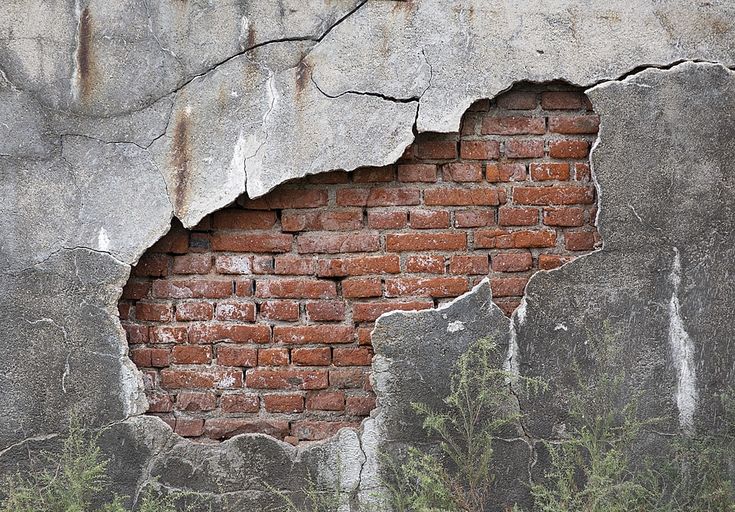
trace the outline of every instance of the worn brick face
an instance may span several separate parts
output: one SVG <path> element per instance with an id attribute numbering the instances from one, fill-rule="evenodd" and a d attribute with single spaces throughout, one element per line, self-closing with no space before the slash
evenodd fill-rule
<path id="1" fill-rule="evenodd" d="M 600 123 L 581 89 L 531 87 L 482 102 L 465 116 L 460 134 L 421 134 L 395 165 L 315 175 L 285 184 L 259 199 L 239 198 L 235 205 L 209 215 L 190 232 L 177 225 L 142 257 L 124 288 L 118 311 L 130 345 L 130 357 L 146 374 L 149 413 L 160 416 L 181 435 L 202 440 L 223 440 L 240 433 L 259 432 L 306 441 L 323 439 L 344 426 L 357 426 L 376 405 L 369 378 L 372 358 L 371 331 L 378 316 L 393 310 L 422 310 L 465 293 L 482 278 L 489 275 L 495 303 L 508 315 L 517 307 L 533 272 L 552 269 L 596 248 L 600 241 L 595 227 L 596 197 L 588 159 Z"/>

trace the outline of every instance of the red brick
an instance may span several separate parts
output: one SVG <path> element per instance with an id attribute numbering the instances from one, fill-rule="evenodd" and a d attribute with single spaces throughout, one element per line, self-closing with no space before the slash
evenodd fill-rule
<path id="1" fill-rule="evenodd" d="M 225 366 L 248 367 L 253 367 L 257 366 L 257 349 L 248 347 L 225 345 L 219 345 L 217 348 L 217 364 Z"/>
<path id="2" fill-rule="evenodd" d="M 445 260 L 444 256 L 426 255 L 418 255 L 409 257 L 406 263 L 406 268 L 407 272 L 416 273 L 427 273 L 440 274 L 444 273 L 445 267 Z"/>
<path id="3" fill-rule="evenodd" d="M 191 411 L 210 411 L 216 409 L 216 398 L 215 394 L 207 392 L 196 392 L 182 391 L 176 397 L 176 402 L 175 406 L 176 410 Z"/>
<path id="4" fill-rule="evenodd" d="M 146 303 L 138 302 L 135 306 L 135 316 L 136 320 L 141 321 L 168 322 L 173 319 L 173 308 L 170 304 Z"/>
<path id="5" fill-rule="evenodd" d="M 346 279 L 342 281 L 342 295 L 346 298 L 359 298 L 378 297 L 382 295 L 382 284 L 380 278 L 355 278 L 351 279 Z"/>
<path id="6" fill-rule="evenodd" d="M 584 95 L 583 93 L 576 91 L 548 91 L 541 94 L 541 105 L 543 109 L 550 110 L 577 110 L 585 108 Z"/>
<path id="7" fill-rule="evenodd" d="M 509 116 L 511 117 L 485 117 L 482 124 L 481 133 L 484 135 L 511 135 L 534 134 L 539 135 L 544 134 L 546 130 L 545 123 L 545 118 L 539 117 Z"/>
<path id="8" fill-rule="evenodd" d="M 435 182 L 437 179 L 437 166 L 433 164 L 407 164 L 398 166 L 398 180 L 402 182 Z"/>
<path id="9" fill-rule="evenodd" d="M 368 210 L 368 227 L 372 229 L 400 229 L 405 227 L 407 223 L 407 211 L 382 211 Z"/>
<path id="10" fill-rule="evenodd" d="M 431 229 L 448 228 L 450 224 L 450 215 L 448 210 L 412 210 L 410 213 L 410 226 L 414 229 Z"/>
<path id="11" fill-rule="evenodd" d="M 351 396 L 346 399 L 345 411 L 347 415 L 354 416 L 369 416 L 371 411 L 376 407 L 376 398 L 373 396 Z"/>
<path id="12" fill-rule="evenodd" d="M 201 233 L 195 232 L 190 234 L 189 241 L 189 250 L 192 252 L 205 252 L 211 249 L 210 238 L 211 238 L 209 233 Z"/>
<path id="13" fill-rule="evenodd" d="M 235 281 L 235 292 L 237 296 L 242 297 L 247 297 L 252 296 L 253 292 L 253 279 L 246 279 L 244 280 L 239 280 Z"/>
<path id="14" fill-rule="evenodd" d="M 155 327 L 151 327 L 149 331 L 151 343 L 183 343 L 188 341 L 188 331 L 186 327 L 159 326 Z"/>
<path id="15" fill-rule="evenodd" d="M 572 260 L 573 257 L 562 256 L 550 254 L 540 254 L 539 257 L 539 268 L 543 270 L 548 270 L 556 268 Z"/>
<path id="16" fill-rule="evenodd" d="M 212 267 L 211 255 L 205 254 L 193 253 L 174 257 L 172 272 L 175 274 L 208 274 Z"/>
<path id="17" fill-rule="evenodd" d="M 351 326 L 335 325 L 309 325 L 307 326 L 274 326 L 274 342 L 279 343 L 297 344 L 316 343 L 348 343 L 354 340 L 354 330 Z"/>
<path id="18" fill-rule="evenodd" d="M 467 245 L 466 233 L 447 232 L 445 233 L 411 233 L 391 234 L 387 235 L 386 240 L 387 250 L 396 252 L 411 251 L 428 251 L 437 250 L 441 251 L 464 250 Z"/>
<path id="19" fill-rule="evenodd" d="M 297 240 L 297 249 L 299 253 L 326 253 L 331 254 L 349 252 L 373 252 L 379 250 L 380 246 L 380 239 L 378 234 L 367 232 L 360 232 L 358 233 L 308 233 L 300 235 Z"/>
<path id="20" fill-rule="evenodd" d="M 188 252 L 189 248 L 189 234 L 177 220 L 176 220 L 170 231 L 150 248 L 148 252 L 155 253 L 165 253 L 184 254 Z"/>
<path id="21" fill-rule="evenodd" d="M 595 239 L 594 232 L 588 231 L 583 232 L 565 232 L 564 235 L 566 249 L 572 251 L 584 251 L 593 250 L 595 245 Z"/>
<path id="22" fill-rule="evenodd" d="M 176 304 L 176 320 L 181 321 L 211 320 L 213 314 L 213 304 L 206 302 L 185 302 Z"/>
<path id="23" fill-rule="evenodd" d="M 554 247 L 556 244 L 556 232 L 548 230 L 536 230 L 532 231 L 514 231 L 511 235 L 513 247 L 518 248 L 535 248 Z"/>
<path id="24" fill-rule="evenodd" d="M 512 240 L 512 236 L 510 232 L 502 229 L 488 229 L 484 230 L 477 230 L 474 235 L 474 245 L 475 249 L 494 249 L 511 248 L 513 245 Z"/>
<path id="25" fill-rule="evenodd" d="M 502 298 L 500 299 L 494 300 L 495 304 L 501 309 L 506 316 L 511 316 L 516 309 L 517 309 L 521 302 L 519 299 L 507 298 Z"/>
<path id="26" fill-rule="evenodd" d="M 447 182 L 451 181 L 458 182 L 478 182 L 483 180 L 483 171 L 482 164 L 478 163 L 454 162 L 452 163 L 446 164 L 442 167 L 443 181 Z"/>
<path id="27" fill-rule="evenodd" d="M 486 167 L 486 179 L 490 182 L 501 182 L 524 181 L 526 180 L 526 167 L 524 163 L 514 162 L 509 163 L 488 163 Z"/>
<path id="28" fill-rule="evenodd" d="M 168 273 L 168 267 L 171 260 L 169 256 L 153 253 L 155 254 L 144 254 L 132 270 L 132 274 L 136 276 L 155 277 L 165 277 Z"/>
<path id="29" fill-rule="evenodd" d="M 400 272 L 400 260 L 398 255 L 367 256 L 344 258 L 323 259 L 318 262 L 318 268 L 317 272 L 318 276 L 334 277 L 351 276 L 388 273 L 393 274 Z"/>
<path id="30" fill-rule="evenodd" d="M 578 116 L 549 117 L 549 132 L 567 134 L 596 134 L 599 127 L 599 116 L 595 115 L 582 115 Z"/>
<path id="31" fill-rule="evenodd" d="M 257 281 L 255 296 L 261 298 L 309 298 L 313 299 L 322 298 L 332 298 L 336 297 L 336 286 L 334 282 L 319 280 L 282 279 L 280 280 Z"/>
<path id="32" fill-rule="evenodd" d="M 513 110 L 532 110 L 536 108 L 537 104 L 537 93 L 529 91 L 510 91 L 503 94 L 497 98 L 497 106 L 504 109 Z"/>
<path id="33" fill-rule="evenodd" d="M 292 349 L 291 354 L 293 363 L 300 366 L 327 366 L 331 364 L 331 348 L 327 347 L 304 347 Z"/>
<path id="34" fill-rule="evenodd" d="M 460 155 L 462 159 L 479 160 L 485 160 L 498 159 L 500 155 L 500 144 L 496 141 L 477 141 L 463 140 L 460 145 Z"/>
<path id="35" fill-rule="evenodd" d="M 262 324 L 249 325 L 235 324 L 221 324 L 200 323 L 191 325 L 189 333 L 191 342 L 196 343 L 208 343 L 226 340 L 238 343 L 268 343 L 270 340 L 270 326 Z"/>
<path id="36" fill-rule="evenodd" d="M 219 440 L 228 439 L 237 435 L 251 433 L 263 433 L 281 439 L 287 435 L 289 430 L 289 422 L 282 420 L 267 419 L 221 418 L 212 418 L 205 421 L 204 433 L 208 438 Z"/>
<path id="37" fill-rule="evenodd" d="M 148 334 L 148 327 L 143 325 L 129 324 L 123 324 L 124 329 L 129 343 L 133 344 L 144 343 L 148 342 L 149 337 Z"/>
<path id="38" fill-rule="evenodd" d="M 340 389 L 355 388 L 364 388 L 367 376 L 364 370 L 358 367 L 346 368 L 334 369 L 329 371 L 329 386 Z"/>
<path id="39" fill-rule="evenodd" d="M 282 275 L 311 275 L 315 274 L 316 268 L 316 262 L 314 258 L 291 255 L 286 255 L 282 256 L 278 256 L 274 258 L 274 268 L 275 274 Z"/>
<path id="40" fill-rule="evenodd" d="M 345 396 L 344 392 L 334 391 L 324 391 L 320 392 L 309 393 L 306 398 L 306 409 L 311 410 L 340 411 L 345 409 Z"/>
<path id="41" fill-rule="evenodd" d="M 321 369 L 299 369 L 295 368 L 285 369 L 265 369 L 257 368 L 246 371 L 246 386 L 253 389 L 301 389 L 305 390 L 322 389 L 328 387 L 328 374 L 327 370 Z"/>
<path id="42" fill-rule="evenodd" d="M 590 143 L 584 140 L 557 140 L 549 142 L 549 156 L 553 158 L 566 159 L 578 159 L 585 158 L 589 155 Z"/>
<path id="43" fill-rule="evenodd" d="M 487 255 L 456 255 L 451 257 L 450 262 L 449 271 L 453 274 L 472 275 L 487 274 L 489 270 L 489 263 Z"/>
<path id="44" fill-rule="evenodd" d="M 130 358 L 137 367 L 143 367 L 148 368 L 152 366 L 151 361 L 151 353 L 152 349 L 148 348 L 138 348 L 130 350 L 129 355 Z"/>
<path id="45" fill-rule="evenodd" d="M 358 330 L 358 341 L 359 345 L 372 345 L 372 328 L 360 327 Z"/>
<path id="46" fill-rule="evenodd" d="M 564 208 L 545 208 L 543 211 L 543 223 L 549 226 L 569 227 L 582 226 L 584 223 L 584 209 L 575 207 L 568 207 Z"/>
<path id="47" fill-rule="evenodd" d="M 505 143 L 505 155 L 509 158 L 539 158 L 544 156 L 544 140 L 510 140 Z"/>
<path id="48" fill-rule="evenodd" d="M 212 357 L 211 348 L 210 346 L 193 345 L 178 345 L 173 347 L 172 352 L 172 361 L 176 364 L 207 364 L 211 362 Z"/>
<path id="49" fill-rule="evenodd" d="M 428 309 L 433 308 L 433 301 L 424 301 L 396 302 L 393 301 L 389 302 L 373 302 L 357 303 L 353 305 L 353 321 L 358 322 L 370 322 L 374 321 L 383 314 L 390 311 L 408 311 Z"/>
<path id="50" fill-rule="evenodd" d="M 151 288 L 151 283 L 148 281 L 143 282 L 135 281 L 131 279 L 131 280 L 127 282 L 123 288 L 122 299 L 137 300 L 148 296 Z"/>
<path id="51" fill-rule="evenodd" d="M 294 394 L 282 395 L 271 395 L 264 395 L 263 398 L 264 406 L 267 412 L 276 413 L 296 413 L 303 412 L 304 408 L 304 396 Z"/>
<path id="52" fill-rule="evenodd" d="M 236 234 L 224 232 L 216 232 L 212 234 L 211 243 L 212 250 L 219 251 L 225 251 L 255 253 L 278 253 L 287 252 L 291 250 L 293 236 L 289 234 L 279 233 L 265 233 L 259 234 L 255 233 L 241 234 Z"/>
<path id="53" fill-rule="evenodd" d="M 570 169 L 568 163 L 553 162 L 544 162 L 542 163 L 531 163 L 529 167 L 532 179 L 535 181 L 558 180 L 568 180 L 570 176 Z"/>
<path id="54" fill-rule="evenodd" d="M 299 317 L 299 308 L 298 303 L 289 301 L 266 301 L 261 303 L 259 311 L 262 318 L 273 320 L 293 321 L 297 321 Z"/>
<path id="55" fill-rule="evenodd" d="M 331 231 L 356 230 L 361 228 L 363 215 L 362 210 L 358 209 L 348 209 L 350 210 L 326 211 L 294 211 L 286 210 L 282 212 L 281 221 L 283 231 L 289 232 L 326 230 Z"/>
<path id="56" fill-rule="evenodd" d="M 149 407 L 147 412 L 152 413 L 162 413 L 171 412 L 173 409 L 173 404 L 171 398 L 168 394 L 157 392 L 148 392 L 147 396 Z"/>
<path id="57" fill-rule="evenodd" d="M 257 358 L 259 366 L 284 366 L 289 364 L 289 351 L 285 348 L 262 348 L 258 350 Z"/>
<path id="58" fill-rule="evenodd" d="M 217 368 L 216 369 L 204 368 L 194 370 L 181 370 L 165 369 L 161 370 L 161 386 L 165 389 L 185 389 L 208 388 L 230 389 L 242 387 L 242 371 L 238 370 Z"/>
<path id="59" fill-rule="evenodd" d="M 523 296 L 525 288 L 528 279 L 524 277 L 518 278 L 514 277 L 512 278 L 497 278 L 491 280 L 491 286 L 493 297 Z"/>
<path id="60" fill-rule="evenodd" d="M 594 203 L 594 190 L 592 187 L 574 186 L 558 186 L 552 187 L 546 186 L 544 187 L 514 187 L 513 192 L 513 201 L 519 204 L 534 205 L 542 206 L 553 205 L 590 204 Z"/>
<path id="61" fill-rule="evenodd" d="M 252 257 L 244 255 L 218 255 L 215 259 L 215 269 L 217 273 L 226 274 L 252 274 Z"/>
<path id="62" fill-rule="evenodd" d="M 457 157 L 457 145 L 456 141 L 450 140 L 420 140 L 417 144 L 417 156 L 422 159 L 440 160 L 447 159 L 453 159 Z"/>
<path id="63" fill-rule="evenodd" d="M 253 274 L 270 274 L 274 273 L 274 258 L 271 256 L 258 255 L 253 257 Z"/>
<path id="64" fill-rule="evenodd" d="M 503 253 L 495 255 L 491 257 L 492 266 L 492 270 L 496 272 L 513 272 L 526 271 L 532 268 L 533 261 L 531 253 L 527 252 L 521 253 Z"/>
<path id="65" fill-rule="evenodd" d="M 216 305 L 215 319 L 220 320 L 228 320 L 252 322 L 255 322 L 255 304 L 251 303 L 235 302 L 221 302 Z"/>
<path id="66" fill-rule="evenodd" d="M 309 320 L 316 322 L 327 321 L 342 321 L 345 317 L 345 303 L 341 301 L 320 301 L 308 303 L 305 307 Z"/>
<path id="67" fill-rule="evenodd" d="M 333 350 L 333 364 L 336 366 L 369 366 L 372 361 L 372 350 L 366 347 L 338 347 Z"/>
<path id="68" fill-rule="evenodd" d="M 228 413 L 254 413 L 259 411 L 259 399 L 257 395 L 251 394 L 234 394 L 232 395 L 224 395 L 221 397 L 220 406 L 223 412 Z"/>
<path id="69" fill-rule="evenodd" d="M 239 229 L 244 230 L 265 229 L 269 229 L 275 225 L 276 221 L 276 213 L 271 211 L 243 210 L 239 209 L 228 209 L 215 212 L 212 216 L 212 227 L 215 229 Z"/>
<path id="70" fill-rule="evenodd" d="M 183 437 L 198 437 L 202 435 L 204 430 L 204 420 L 196 418 L 175 418 L 175 424 L 174 431 Z"/>
<path id="71" fill-rule="evenodd" d="M 222 298 L 232 296 L 232 281 L 214 280 L 161 280 L 154 281 L 152 291 L 154 297 L 161 298 Z"/>
<path id="72" fill-rule="evenodd" d="M 321 173 L 312 175 L 308 175 L 306 178 L 309 183 L 316 184 L 337 184 L 348 183 L 350 180 L 350 176 L 347 172 L 343 171 L 330 171 L 332 172 Z"/>
<path id="73" fill-rule="evenodd" d="M 591 170 L 589 164 L 581 163 L 575 163 L 574 167 L 575 173 L 575 179 L 578 181 L 587 182 L 591 180 Z"/>
<path id="74" fill-rule="evenodd" d="M 432 189 L 424 191 L 425 204 L 429 206 L 494 206 L 499 204 L 498 193 L 495 189 L 484 188 L 472 189 L 443 188 L 441 189 Z"/>
<path id="75" fill-rule="evenodd" d="M 328 201 L 328 194 L 326 190 L 318 189 L 307 190 L 303 189 L 289 189 L 279 188 L 262 197 L 253 200 L 246 198 L 238 201 L 243 207 L 253 209 L 267 209 L 302 208 L 313 208 L 326 206 Z"/>
<path id="76" fill-rule="evenodd" d="M 409 296 L 448 297 L 454 297 L 460 295 L 468 290 L 468 284 L 467 279 L 460 277 L 433 277 L 429 278 L 398 278 L 386 279 L 385 283 L 386 287 L 386 297 Z"/>
<path id="77" fill-rule="evenodd" d="M 420 203 L 420 193 L 418 189 L 394 188 L 347 189 L 338 189 L 336 195 L 336 201 L 338 206 L 366 206 L 370 207 L 389 206 L 416 205 Z"/>
<path id="78" fill-rule="evenodd" d="M 454 223 L 455 227 L 459 228 L 480 227 L 494 225 L 495 223 L 495 214 L 494 210 L 489 210 L 474 209 L 472 210 L 455 211 L 455 219 Z"/>
<path id="79" fill-rule="evenodd" d="M 384 167 L 377 167 L 361 168 L 354 171 L 352 176 L 355 183 L 392 182 L 395 178 L 395 169 L 391 166 Z"/>
<path id="80" fill-rule="evenodd" d="M 169 366 L 170 362 L 170 357 L 171 351 L 168 349 L 159 349 L 155 348 L 150 350 L 151 356 L 151 366 L 158 368 L 165 367 Z"/>
<path id="81" fill-rule="evenodd" d="M 521 208 L 503 207 L 498 210 L 499 222 L 498 222 L 500 226 L 527 226 L 536 225 L 539 220 L 539 211 L 535 208 Z"/>

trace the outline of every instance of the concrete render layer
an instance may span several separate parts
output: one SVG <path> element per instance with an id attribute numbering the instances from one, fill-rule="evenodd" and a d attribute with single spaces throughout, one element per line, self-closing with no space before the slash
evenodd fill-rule
<path id="1" fill-rule="evenodd" d="M 427 440 L 407 405 L 418 399 L 439 407 L 454 360 L 477 338 L 491 335 L 506 352 L 510 368 L 554 383 L 544 395 L 518 401 L 528 418 L 498 451 L 506 476 L 498 479 L 495 506 L 528 500 L 524 483 L 538 475 L 539 442 L 563 432 L 574 361 L 592 376 L 610 367 L 625 370 L 630 397 L 642 391 L 644 415 L 670 417 L 669 431 L 707 429 L 715 407 L 714 393 L 733 385 L 735 288 L 733 261 L 735 122 L 729 114 L 734 108 L 735 6 L 730 2 L 647 1 L 455 2 L 430 1 L 219 2 L 126 0 L 122 2 L 15 0 L 0 15 L 0 331 L 0 474 L 23 466 L 28 450 L 54 444 L 73 412 L 101 429 L 117 493 L 135 497 L 148 485 L 193 491 L 217 510 L 265 510 L 280 503 L 271 488 L 296 495 L 314 478 L 320 486 L 342 486 L 343 510 L 362 511 L 380 485 L 380 454 Z M 386 314 L 375 329 L 375 387 L 381 405 L 358 433 L 346 430 L 326 441 L 297 449 L 263 435 L 243 435 L 217 445 L 197 445 L 176 436 L 160 420 L 142 415 L 146 408 L 141 375 L 130 361 L 115 305 L 133 264 L 169 227 L 174 214 L 188 227 L 246 192 L 256 197 L 287 180 L 307 174 L 394 162 L 419 131 L 456 131 L 462 113 L 476 99 L 493 96 L 522 80 L 544 82 L 558 79 L 585 86 L 602 123 L 592 160 L 600 195 L 599 225 L 605 248 L 552 272 L 536 274 L 527 287 L 525 305 L 508 321 L 492 303 L 486 283 L 438 311 Z"/>

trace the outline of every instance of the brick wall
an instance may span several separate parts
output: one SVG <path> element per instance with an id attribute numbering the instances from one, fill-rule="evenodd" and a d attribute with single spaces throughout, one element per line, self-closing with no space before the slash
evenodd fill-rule
<path id="1" fill-rule="evenodd" d="M 599 123 L 583 93 L 564 87 L 528 88 L 475 104 L 465 116 L 460 134 L 422 134 L 396 165 L 312 176 L 286 184 L 260 199 L 240 198 L 235 205 L 208 216 L 191 232 L 177 226 L 142 257 L 125 288 L 119 307 L 134 361 L 145 374 L 151 414 L 159 415 L 184 437 L 221 440 L 242 432 L 264 432 L 292 442 L 325 438 L 343 426 L 356 426 L 376 406 L 368 377 L 371 363 L 370 331 L 376 318 L 386 311 L 430 308 L 460 295 L 489 274 L 496 303 L 509 315 L 517 306 L 529 277 L 538 269 L 551 269 L 593 248 L 599 239 L 594 225 L 596 199 L 587 157 Z"/>

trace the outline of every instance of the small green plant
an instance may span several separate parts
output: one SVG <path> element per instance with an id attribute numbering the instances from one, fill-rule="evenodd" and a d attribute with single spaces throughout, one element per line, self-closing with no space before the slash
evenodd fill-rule
<path id="1" fill-rule="evenodd" d="M 505 428 L 518 423 L 520 417 L 510 385 L 536 390 L 544 385 L 538 380 L 520 377 L 502 369 L 494 367 L 492 362 L 498 360 L 497 344 L 491 339 L 481 339 L 472 345 L 458 360 L 451 377 L 449 394 L 443 399 L 444 407 L 442 411 L 433 410 L 424 404 L 412 404 L 416 413 L 423 418 L 423 427 L 428 435 L 439 440 L 439 453 L 431 453 L 412 448 L 408 450 L 406 460 L 393 463 L 393 474 L 386 487 L 391 505 L 397 512 L 412 511 L 426 512 L 441 511 L 462 511 L 483 512 L 490 498 L 494 477 L 492 461 L 496 436 Z"/>
<path id="2" fill-rule="evenodd" d="M 109 462 L 103 455 L 98 445 L 98 436 L 87 434 L 76 420 L 71 420 L 69 433 L 63 442 L 60 454 L 42 451 L 33 458 L 32 463 L 33 468 L 28 472 L 15 474 L 5 479 L 0 488 L 0 495 L 6 496 L 0 504 L 0 512 L 126 512 L 122 498 L 109 493 L 110 480 L 107 471 Z M 176 512 L 175 498 L 171 496 L 157 496 L 150 487 L 144 494 L 139 507 L 140 512 Z M 95 507 L 100 501 L 105 502 Z"/>

